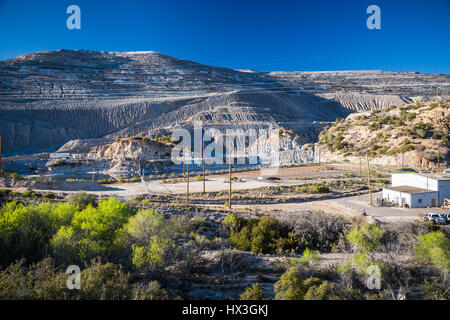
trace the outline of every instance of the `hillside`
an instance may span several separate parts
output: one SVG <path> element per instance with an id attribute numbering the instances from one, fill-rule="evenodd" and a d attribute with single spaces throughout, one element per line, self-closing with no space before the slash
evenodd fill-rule
<path id="1" fill-rule="evenodd" d="M 450 76 L 439 74 L 399 73 L 379 71 L 293 72 L 271 72 L 241 71 L 205 65 L 190 61 L 177 59 L 157 52 L 101 52 L 82 50 L 59 50 L 33 53 L 0 62 L 0 133 L 3 137 L 3 151 L 12 154 L 56 150 L 70 140 L 108 138 L 132 132 L 135 122 L 139 131 L 148 135 L 165 134 L 178 127 L 191 128 L 194 120 L 203 120 L 207 126 L 213 126 L 221 130 L 232 127 L 246 129 L 253 128 L 280 127 L 294 130 L 302 139 L 303 143 L 312 142 L 317 138 L 316 132 L 322 127 L 317 122 L 335 120 L 356 111 L 385 108 L 393 104 L 399 105 L 418 100 L 429 100 L 438 97 L 450 97 Z"/>
<path id="2" fill-rule="evenodd" d="M 438 155 L 441 169 L 450 163 L 450 101 L 440 101 L 438 102 L 418 102 L 404 105 L 400 107 L 392 106 L 384 110 L 373 110 L 365 112 L 352 114 L 344 119 L 339 119 L 320 133 L 318 145 L 320 149 L 321 160 L 325 162 L 340 161 L 349 161 L 353 163 L 359 163 L 361 158 L 365 162 L 366 150 L 373 164 L 408 167 L 419 169 L 431 169 L 436 168 Z"/>

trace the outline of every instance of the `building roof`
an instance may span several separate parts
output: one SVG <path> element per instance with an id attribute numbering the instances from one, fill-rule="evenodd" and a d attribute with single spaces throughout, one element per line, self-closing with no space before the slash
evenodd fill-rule
<path id="1" fill-rule="evenodd" d="M 450 180 L 450 173 L 444 173 L 440 172 L 438 173 L 414 173 L 418 175 L 419 175 L 433 179 L 438 180 Z"/>
<path id="2" fill-rule="evenodd" d="M 438 192 L 436 191 L 418 188 L 410 186 L 398 186 L 396 187 L 386 187 L 385 189 L 412 194 L 431 193 L 435 192 L 436 193 Z"/>

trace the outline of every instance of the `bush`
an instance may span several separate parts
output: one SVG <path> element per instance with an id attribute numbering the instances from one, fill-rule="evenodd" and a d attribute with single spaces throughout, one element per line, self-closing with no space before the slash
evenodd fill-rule
<path id="1" fill-rule="evenodd" d="M 81 210 L 83 210 L 90 205 L 94 207 L 97 206 L 97 201 L 95 196 L 94 195 L 90 195 L 85 192 L 77 192 L 76 194 L 70 197 L 69 202 L 77 206 Z"/>
<path id="2" fill-rule="evenodd" d="M 280 223 L 277 219 L 270 217 L 242 219 L 236 216 L 232 216 L 225 221 L 225 225 L 229 227 L 231 245 L 240 250 L 249 251 L 257 253 L 264 253 L 264 254 L 287 250 L 294 248 L 294 243 L 289 233 L 290 231 L 288 227 Z"/>
<path id="3" fill-rule="evenodd" d="M 52 199 L 56 198 L 56 195 L 55 194 L 50 192 L 51 193 L 46 193 L 41 196 L 48 199 Z"/>
<path id="4" fill-rule="evenodd" d="M 47 300 L 66 299 L 70 299 L 74 293 L 67 289 L 66 282 L 68 275 L 62 272 L 58 272 L 53 263 L 53 259 L 47 258 L 37 263 L 33 264 L 28 267 L 24 267 L 24 260 L 12 264 L 0 272 L 0 300 L 10 300 L 43 299 Z"/>
<path id="5" fill-rule="evenodd" d="M 121 237 L 122 244 L 121 247 L 131 247 L 131 262 L 136 269 L 156 273 L 163 271 L 172 261 L 175 255 L 174 240 L 176 236 L 176 229 L 171 221 L 167 219 L 161 214 L 153 210 L 148 209 L 146 210 L 139 210 L 137 214 L 130 219 L 123 229 Z"/>
<path id="6" fill-rule="evenodd" d="M 310 280 L 312 283 L 312 285 L 306 284 L 309 288 L 304 297 L 304 300 L 328 300 L 333 299 L 335 298 L 334 289 L 334 285 L 329 283 L 328 281 L 323 281 L 322 283 L 318 284 L 316 280 Z M 314 279 L 316 278 L 312 278 L 310 279 Z"/>
<path id="7" fill-rule="evenodd" d="M 263 293 L 262 288 L 258 285 L 260 284 L 254 284 L 252 287 L 246 288 L 244 292 L 241 294 L 240 299 L 241 300 L 264 300 L 266 299 Z"/>
<path id="8" fill-rule="evenodd" d="M 424 138 L 426 137 L 428 131 L 424 129 L 420 128 L 416 130 L 416 133 L 419 137 Z"/>
<path id="9" fill-rule="evenodd" d="M 326 214 L 322 212 L 314 212 L 310 213 L 302 213 L 297 215 L 296 218 L 288 221 L 289 226 L 292 228 L 294 238 L 299 249 L 304 251 L 306 248 L 328 252 L 338 245 L 340 239 L 344 239 L 344 234 L 352 223 L 350 221 L 341 216 L 335 216 Z"/>
<path id="10" fill-rule="evenodd" d="M 142 284 L 138 284 L 133 290 L 133 300 L 168 300 L 169 298 L 167 291 L 161 287 L 158 281 L 150 281 L 147 286 L 146 286 Z"/>
<path id="11" fill-rule="evenodd" d="M 0 196 L 9 196 L 7 195 L 11 194 L 12 191 L 9 189 L 0 189 Z"/>
<path id="12" fill-rule="evenodd" d="M 14 201 L 8 203 L 0 209 L 0 264 L 8 264 L 15 260 L 25 257 L 31 262 L 37 261 L 43 258 L 47 251 L 49 242 L 60 226 L 69 223 L 76 209 L 69 205 L 65 204 L 40 203 L 39 205 L 23 205 Z"/>
<path id="13" fill-rule="evenodd" d="M 450 270 L 450 242 L 442 231 L 436 231 L 418 237 L 418 242 L 414 250 L 417 257 L 421 262 L 432 264 L 439 272 L 443 274 L 445 279 Z"/>
<path id="14" fill-rule="evenodd" d="M 81 288 L 78 293 L 79 299 L 88 300 L 118 300 L 125 299 L 127 300 L 131 298 L 132 292 L 128 282 L 129 282 L 129 275 L 123 271 L 120 267 L 112 263 L 101 264 L 100 259 L 91 260 L 91 265 L 81 272 Z"/>
<path id="15" fill-rule="evenodd" d="M 319 184 L 316 184 L 312 186 L 312 189 L 313 193 L 329 193 L 330 190 L 328 186 L 323 185 Z"/>
<path id="16" fill-rule="evenodd" d="M 28 197 L 26 198 L 32 197 L 34 192 L 32 191 L 34 190 L 28 190 L 22 193 L 23 198 L 24 197 Z"/>
<path id="17" fill-rule="evenodd" d="M 118 200 L 112 198 L 108 198 L 98 203 L 96 209 L 90 205 L 83 210 L 75 213 L 70 225 L 61 227 L 52 239 L 51 244 L 58 262 L 66 262 L 72 264 L 76 262 L 82 263 L 98 256 L 102 256 L 106 259 L 110 259 L 117 249 L 115 243 L 118 232 L 134 212 L 123 203 Z"/>
<path id="18" fill-rule="evenodd" d="M 324 282 L 317 278 L 308 278 L 302 281 L 302 276 L 300 270 L 295 267 L 291 267 L 279 278 L 281 279 L 274 284 L 275 298 L 277 300 L 289 300 L 320 299 L 327 299 L 331 298 L 331 287 L 326 281 Z"/>

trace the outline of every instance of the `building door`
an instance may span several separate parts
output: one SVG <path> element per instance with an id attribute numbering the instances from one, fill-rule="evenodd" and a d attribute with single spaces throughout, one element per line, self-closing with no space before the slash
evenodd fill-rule
<path id="1" fill-rule="evenodd" d="M 435 207 L 436 205 L 436 200 L 434 199 L 432 199 L 432 205 L 430 206 Z"/>

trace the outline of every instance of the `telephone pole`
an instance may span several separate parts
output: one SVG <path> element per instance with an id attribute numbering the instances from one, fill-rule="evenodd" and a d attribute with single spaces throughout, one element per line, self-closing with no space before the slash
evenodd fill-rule
<path id="1" fill-rule="evenodd" d="M 359 171 L 361 178 L 362 176 L 362 160 L 360 155 L 359 160 Z"/>
<path id="2" fill-rule="evenodd" d="M 370 169 L 369 156 L 367 150 L 366 152 L 367 163 L 368 175 L 368 179 L 369 195 L 369 204 L 372 205 L 372 191 L 371 182 Z"/>
<path id="3" fill-rule="evenodd" d="M 189 214 L 189 177 L 190 179 L 189 172 L 189 160 L 186 165 L 187 167 L 187 177 L 186 194 L 187 211 Z"/>
<path id="4" fill-rule="evenodd" d="M 0 173 L 4 172 L 2 170 L 2 136 L 0 136 Z"/>
<path id="5" fill-rule="evenodd" d="M 204 154 L 205 144 L 203 140 L 202 143 L 202 158 L 203 174 L 203 194 L 205 194 L 205 161 Z"/>
<path id="6" fill-rule="evenodd" d="M 232 191 L 232 181 L 231 164 L 231 157 L 230 155 L 229 162 L 229 209 L 231 213 L 231 207 L 232 209 L 231 205 Z"/>
<path id="7" fill-rule="evenodd" d="M 433 137 L 438 150 L 437 163 L 437 172 L 441 171 L 440 170 L 440 148 L 439 143 L 437 137 L 437 114 L 435 111 L 435 116 L 433 121 L 434 129 Z"/>

